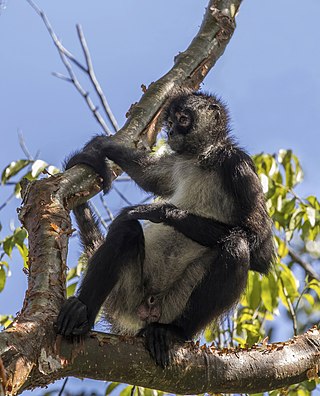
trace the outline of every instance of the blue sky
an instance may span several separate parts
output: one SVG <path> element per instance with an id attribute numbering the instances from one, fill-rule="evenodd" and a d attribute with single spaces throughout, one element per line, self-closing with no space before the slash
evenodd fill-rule
<path id="1" fill-rule="evenodd" d="M 250 153 L 275 152 L 281 148 L 291 148 L 299 157 L 305 172 L 305 181 L 298 191 L 300 195 L 320 194 L 319 162 L 320 130 L 320 31 L 319 26 L 320 0 L 306 0 L 302 3 L 288 0 L 244 0 L 237 21 L 237 29 L 225 53 L 206 79 L 202 89 L 219 94 L 229 105 L 234 133 L 240 142 Z M 141 84 L 147 85 L 156 80 L 172 66 L 174 56 L 186 48 L 200 25 L 207 0 L 169 0 L 155 1 L 145 0 L 99 1 L 63 0 L 43 1 L 38 3 L 46 12 L 63 44 L 80 58 L 82 54 L 77 40 L 75 23 L 82 24 L 95 66 L 96 72 L 119 124 L 124 124 L 126 110 L 141 97 Z M 25 1 L 8 0 L 6 9 L 0 13 L 0 130 L 1 141 L 0 170 L 13 160 L 24 157 L 18 143 L 17 129 L 21 129 L 28 147 L 33 155 L 40 150 L 40 158 L 58 166 L 69 152 L 80 147 L 96 132 L 100 132 L 99 127 L 73 86 L 52 76 L 52 71 L 65 73 L 59 57 L 41 20 Z M 22 275 L 20 262 L 15 256 L 11 266 L 13 274 L 4 293 L 0 294 L 0 312 L 15 312 L 20 308 L 25 288 L 25 279 Z M 4 227 L 0 237 L 3 238 L 12 218 L 18 226 L 14 210 L 20 203 L 14 200 L 0 215 L 0 220 Z M 0 187 L 0 204 L 10 193 L 8 187 Z"/>

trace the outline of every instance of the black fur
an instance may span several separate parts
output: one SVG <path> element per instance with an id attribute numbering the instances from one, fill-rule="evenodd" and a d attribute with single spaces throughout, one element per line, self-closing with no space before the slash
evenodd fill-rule
<path id="1" fill-rule="evenodd" d="M 175 95 L 169 102 L 164 114 L 164 122 L 168 135 L 168 144 L 174 152 L 159 157 L 136 149 L 125 147 L 111 138 L 100 136 L 93 138 L 82 151 L 69 159 L 67 167 L 82 163 L 92 166 L 103 179 L 105 190 L 110 189 L 111 175 L 107 158 L 113 161 L 132 177 L 140 187 L 160 197 L 160 201 L 150 205 L 141 205 L 125 208 L 112 224 L 106 238 L 103 242 L 99 227 L 88 204 L 75 210 L 82 242 L 89 253 L 99 247 L 92 256 L 78 295 L 67 300 L 59 315 L 57 323 L 58 333 L 66 335 L 84 334 L 90 329 L 101 306 L 106 305 L 106 316 L 117 332 L 143 335 L 146 340 L 146 346 L 156 363 L 164 367 L 170 363 L 172 344 L 178 340 L 190 339 L 212 320 L 216 319 L 235 305 L 245 287 L 249 268 L 267 274 L 274 256 L 271 221 L 267 213 L 262 188 L 251 158 L 229 137 L 228 114 L 223 103 L 212 95 L 184 91 Z M 138 220 L 147 220 L 151 222 L 143 229 Z"/>

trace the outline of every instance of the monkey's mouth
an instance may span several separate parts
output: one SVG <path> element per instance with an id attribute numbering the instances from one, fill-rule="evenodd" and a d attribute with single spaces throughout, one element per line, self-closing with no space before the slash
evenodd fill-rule
<path id="1" fill-rule="evenodd" d="M 184 137 L 179 134 L 173 133 L 172 135 L 168 135 L 168 139 L 167 142 L 170 148 L 177 153 L 180 154 L 184 152 L 185 152 L 186 146 L 185 140 Z"/>

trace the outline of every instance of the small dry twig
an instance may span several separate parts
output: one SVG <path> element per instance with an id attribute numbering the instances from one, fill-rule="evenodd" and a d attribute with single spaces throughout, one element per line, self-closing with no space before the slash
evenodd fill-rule
<path id="1" fill-rule="evenodd" d="M 42 19 L 59 53 L 61 59 L 68 73 L 69 77 L 58 73 L 53 73 L 53 75 L 65 81 L 72 83 L 86 102 L 90 110 L 106 134 L 110 136 L 111 132 L 104 119 L 98 110 L 98 105 L 97 107 L 89 96 L 89 92 L 84 89 L 74 72 L 70 63 L 69 60 L 72 62 L 84 72 L 88 75 L 99 97 L 103 104 L 104 109 L 114 129 L 117 130 L 117 124 L 109 106 L 102 92 L 102 90 L 96 78 L 92 67 L 92 63 L 83 34 L 82 35 L 84 42 L 80 38 L 81 45 L 85 54 L 87 64 L 87 68 L 80 63 L 74 56 L 73 54 L 64 47 L 54 31 L 46 14 L 31 0 L 26 0 Z M 78 29 L 79 39 L 80 37 L 79 31 Z M 102 96 L 104 99 L 102 102 Z"/>
<path id="2" fill-rule="evenodd" d="M 302 267 L 311 278 L 316 280 L 319 281 L 320 281 L 320 277 L 316 272 L 310 263 L 309 263 L 304 260 L 295 252 L 290 248 L 289 249 L 289 255 L 295 264 L 296 263 Z"/>
<path id="3" fill-rule="evenodd" d="M 96 77 L 94 70 L 92 61 L 88 47 L 86 41 L 81 25 L 76 25 L 78 35 L 84 54 L 86 61 L 87 67 L 86 71 L 89 77 L 91 82 L 94 87 L 97 94 L 109 120 L 115 132 L 119 130 L 118 124 L 111 110 L 103 91 Z"/>

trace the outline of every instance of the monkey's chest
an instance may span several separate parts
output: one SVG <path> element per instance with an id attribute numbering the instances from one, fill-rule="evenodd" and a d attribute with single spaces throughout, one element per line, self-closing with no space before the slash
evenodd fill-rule
<path id="1" fill-rule="evenodd" d="M 186 164 L 180 164 L 174 172 L 175 193 L 168 201 L 180 209 L 187 210 L 194 214 L 209 218 L 212 218 L 227 223 L 232 223 L 233 219 L 234 203 L 231 197 L 226 192 L 223 185 L 223 182 L 218 174 L 213 171 L 205 171 L 194 165 Z"/>

